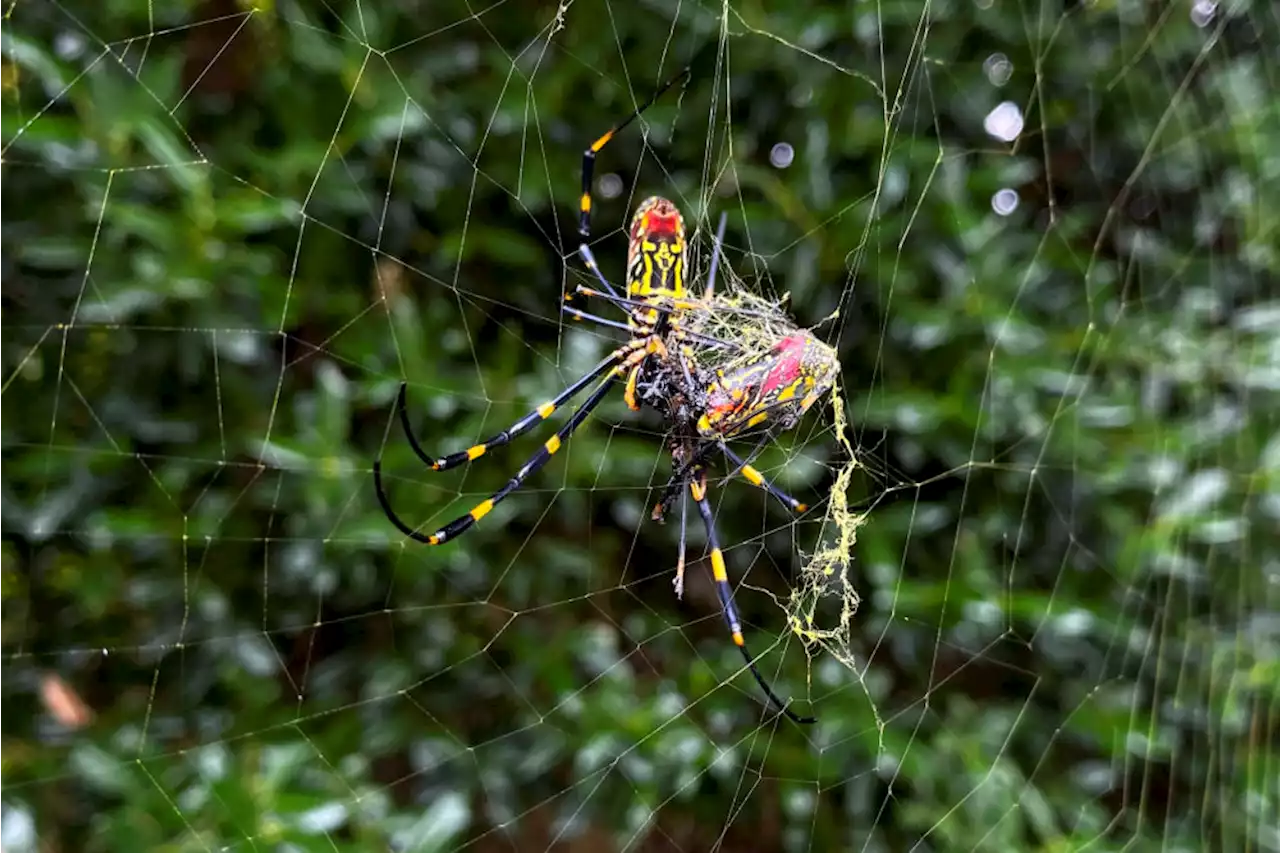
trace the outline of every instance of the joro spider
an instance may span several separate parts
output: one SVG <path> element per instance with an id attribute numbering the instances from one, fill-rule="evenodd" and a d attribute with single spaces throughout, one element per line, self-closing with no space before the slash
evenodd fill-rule
<path id="1" fill-rule="evenodd" d="M 770 687 L 747 648 L 708 498 L 706 462 L 718 452 L 744 479 L 765 490 L 795 513 L 808 507 L 776 487 L 727 445 L 727 440 L 760 433 L 762 442 L 777 432 L 791 428 L 810 407 L 833 387 L 840 367 L 834 350 L 810 333 L 789 325 L 768 346 L 735 354 L 732 340 L 713 340 L 687 328 L 684 321 L 708 318 L 733 304 L 716 295 L 715 284 L 725 220 L 721 218 L 713 244 L 707 285 L 701 297 L 691 297 L 685 279 L 688 246 L 682 214 L 670 200 L 655 196 L 641 202 L 630 221 L 625 297 L 604 276 L 587 242 L 590 237 L 591 190 L 596 154 L 666 91 L 691 74 L 688 67 L 622 121 L 594 141 L 583 153 L 578 254 L 601 289 L 578 286 L 575 293 L 601 299 L 626 312 L 627 323 L 609 320 L 564 304 L 561 309 L 573 318 L 627 331 L 629 339 L 551 400 L 540 405 L 500 433 L 463 451 L 436 458 L 425 452 L 414 435 L 406 407 L 406 386 L 402 382 L 395 405 L 404 434 L 416 455 L 435 472 L 462 466 L 532 430 L 594 382 L 596 387 L 565 423 L 501 488 L 470 511 L 427 535 L 400 520 L 392 508 L 382 483 L 380 458 L 372 463 L 377 500 L 391 523 L 412 541 L 435 546 L 451 541 L 471 528 L 545 465 L 602 401 L 618 379 L 624 379 L 624 400 L 634 412 L 649 404 L 667 420 L 674 472 L 652 514 L 660 520 L 669 502 L 686 486 L 704 524 L 714 582 L 733 642 L 768 700 L 794 723 L 810 724 L 816 719 L 796 714 Z M 737 358 L 713 367 L 703 355 L 711 348 L 729 349 Z M 678 595 L 682 591 L 684 560 L 684 507 L 682 503 L 680 553 L 675 583 Z"/>

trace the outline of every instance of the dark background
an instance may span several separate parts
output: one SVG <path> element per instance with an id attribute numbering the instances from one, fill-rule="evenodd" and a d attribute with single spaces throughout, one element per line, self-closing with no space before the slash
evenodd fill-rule
<path id="1" fill-rule="evenodd" d="M 3 837 L 4 851 L 137 850 L 1277 850 L 1280 553 L 1279 130 L 1278 18 L 1259 4 L 877 2 L 469 4 L 459 2 L 64 4 L 6 3 L 3 39 Z M 691 76 L 601 154 L 596 226 L 595 253 L 615 280 L 625 269 L 623 225 L 634 202 L 657 191 L 681 202 L 701 249 L 719 211 L 728 211 L 728 258 L 752 290 L 790 297 L 794 315 L 838 344 L 858 472 L 847 498 L 865 516 L 844 575 L 814 613 L 834 634 L 809 647 L 788 626 L 788 598 L 820 540 L 834 474 L 845 464 L 825 410 L 764 450 L 760 467 L 817 508 L 795 521 L 746 484 L 713 492 L 731 575 L 763 672 L 819 724 L 797 728 L 765 708 L 726 635 L 704 561 L 691 562 L 683 601 L 671 592 L 679 525 L 649 522 L 647 509 L 668 473 L 660 423 L 611 399 L 550 465 L 463 540 L 436 550 L 404 542 L 373 500 L 371 462 L 382 452 L 399 513 L 432 530 L 500 486 L 546 433 L 447 475 L 425 472 L 387 416 L 401 380 L 423 442 L 444 453 L 498 430 L 595 363 L 616 337 L 557 317 L 561 295 L 582 279 L 573 255 L 581 148 L 708 45 Z M 984 119 L 1008 100 L 1026 121 L 1012 145 L 984 131 Z M 991 201 L 1002 188 L 1017 192 L 1017 210 L 998 216 Z M 796 151 L 786 169 L 769 162 L 780 141 Z M 862 604 L 839 632 L 849 588 Z M 705 539 L 691 523 L 691 561 Z"/>

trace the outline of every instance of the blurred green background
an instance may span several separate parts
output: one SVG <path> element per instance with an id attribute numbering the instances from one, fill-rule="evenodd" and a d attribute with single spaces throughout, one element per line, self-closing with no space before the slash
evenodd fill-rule
<path id="1" fill-rule="evenodd" d="M 1280 111 L 1280 19 L 1262 4 L 1100 2 L 470 3 L 12 2 L 3 7 L 3 850 L 875 851 L 1279 850 L 1280 594 Z M 561 294 L 583 279 L 573 258 L 581 149 L 709 43 L 719 50 L 600 156 L 594 249 L 611 277 L 623 276 L 628 210 L 655 191 L 679 200 L 700 237 L 727 210 L 729 260 L 752 288 L 790 296 L 795 315 L 838 342 L 853 439 L 864 467 L 848 498 L 867 514 L 846 573 L 862 600 L 841 649 L 802 648 L 781 606 L 821 533 L 822 505 L 795 522 L 746 485 L 730 484 L 714 497 L 740 605 L 765 674 L 819 724 L 799 729 L 766 710 L 727 637 L 704 562 L 692 562 L 684 600 L 671 593 L 678 525 L 650 523 L 646 508 L 668 473 L 660 423 L 611 399 L 545 471 L 459 543 L 435 550 L 406 543 L 378 511 L 369 469 L 382 452 L 398 512 L 431 529 L 499 487 L 541 439 L 531 437 L 467 470 L 429 476 L 387 417 L 400 381 L 428 449 L 453 451 L 503 427 L 592 365 L 616 338 L 557 317 Z M 765 450 L 760 465 L 801 498 L 820 504 L 841 459 L 825 413 Z M 691 559 L 705 540 L 690 524 Z"/>

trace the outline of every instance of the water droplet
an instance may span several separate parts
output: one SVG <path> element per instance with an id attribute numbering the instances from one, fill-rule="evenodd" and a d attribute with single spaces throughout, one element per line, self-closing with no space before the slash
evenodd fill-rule
<path id="1" fill-rule="evenodd" d="M 1217 4 L 1216 0 L 1196 0 L 1192 6 L 1190 14 L 1192 22 L 1199 28 L 1203 28 L 1209 25 L 1213 20 L 1216 14 Z"/>
<path id="2" fill-rule="evenodd" d="M 1010 78 L 1013 72 L 1013 64 L 1004 53 L 993 53 L 984 62 L 983 68 L 989 82 L 996 86 L 1003 86 Z"/>
<path id="3" fill-rule="evenodd" d="M 622 179 L 615 173 L 606 173 L 599 179 L 598 188 L 599 195 L 605 199 L 613 199 L 619 197 L 625 188 Z"/>
<path id="4" fill-rule="evenodd" d="M 997 106 L 985 117 L 983 125 L 987 133 L 996 139 L 1006 142 L 1011 142 L 1017 139 L 1024 127 L 1024 120 L 1020 107 L 1012 101 L 1004 101 Z"/>
<path id="5" fill-rule="evenodd" d="M 991 205 L 994 212 L 1001 216 L 1007 216 L 1014 212 L 1017 208 L 1020 200 L 1017 192 L 1010 188 L 1002 188 L 993 195 L 991 201 Z"/>
<path id="6" fill-rule="evenodd" d="M 79 34 L 66 31 L 62 31 L 54 38 L 54 51 L 60 59 L 70 61 L 82 55 L 85 48 L 85 41 Z"/>
<path id="7" fill-rule="evenodd" d="M 789 143 L 783 142 L 779 142 L 772 147 L 769 157 L 771 164 L 775 167 L 781 169 L 786 168 L 791 165 L 794 159 L 794 149 Z"/>

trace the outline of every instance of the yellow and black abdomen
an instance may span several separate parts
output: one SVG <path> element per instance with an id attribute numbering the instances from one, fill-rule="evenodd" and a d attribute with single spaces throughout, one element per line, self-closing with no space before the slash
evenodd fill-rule
<path id="1" fill-rule="evenodd" d="M 631 223 L 628 257 L 627 296 L 636 301 L 654 301 L 660 299 L 682 300 L 686 298 L 685 269 L 687 249 L 683 219 L 673 202 L 655 196 L 639 204 Z M 645 315 L 652 312 L 637 308 L 634 314 Z M 635 316 L 635 320 L 641 322 L 643 317 Z"/>
<path id="2" fill-rule="evenodd" d="M 639 300 L 665 297 L 678 300 L 685 298 L 686 292 L 684 280 L 685 244 L 684 239 L 667 239 L 647 240 L 641 242 L 629 268 L 628 283 L 628 294 L 631 298 Z"/>

